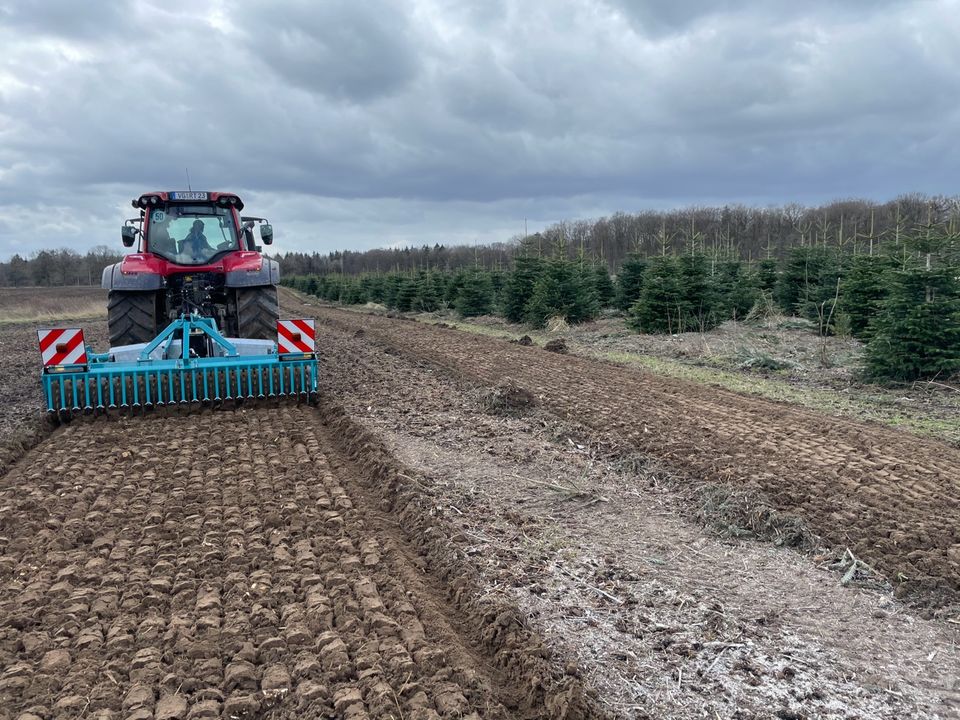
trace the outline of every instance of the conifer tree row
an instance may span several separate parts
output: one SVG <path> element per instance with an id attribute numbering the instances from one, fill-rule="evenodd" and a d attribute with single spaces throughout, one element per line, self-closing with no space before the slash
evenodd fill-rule
<path id="1" fill-rule="evenodd" d="M 501 272 L 478 268 L 453 272 L 434 270 L 405 273 L 331 274 L 284 278 L 284 283 L 331 302 L 346 304 L 376 303 L 401 312 L 455 311 L 465 317 L 497 313 L 510 321 L 542 327 L 555 317 L 572 324 L 589 321 L 604 313 L 623 312 L 629 328 L 646 333 L 704 332 L 728 320 L 745 320 L 758 300 L 772 297 L 785 315 L 799 315 L 812 321 L 820 333 L 847 332 L 867 343 L 866 370 L 873 379 L 896 381 L 948 376 L 960 372 L 960 246 L 957 234 L 937 226 L 903 238 L 883 252 L 855 255 L 820 246 L 794 247 L 781 264 L 769 258 L 755 263 L 703 253 L 664 254 L 651 257 L 628 255 L 612 277 L 606 265 L 582 258 L 570 259 L 558 250 L 550 259 L 530 254 L 517 257 L 511 267 Z"/>

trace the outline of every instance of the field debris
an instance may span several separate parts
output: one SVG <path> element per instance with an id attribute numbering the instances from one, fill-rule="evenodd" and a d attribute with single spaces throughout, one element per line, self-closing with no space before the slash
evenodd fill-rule
<path id="1" fill-rule="evenodd" d="M 509 378 L 505 378 L 504 380 L 491 389 L 481 392 L 480 403 L 486 412 L 495 415 L 512 416 L 517 417 L 526 415 L 535 410 L 539 405 L 539 400 L 534 394 L 517 384 Z"/>
<path id="2" fill-rule="evenodd" d="M 558 338 L 557 339 L 553 339 L 547 342 L 543 347 L 546 351 L 559 354 L 566 354 L 568 351 L 568 347 L 564 338 Z"/>
<path id="3" fill-rule="evenodd" d="M 725 485 L 708 483 L 699 488 L 700 502 L 698 516 L 703 523 L 713 527 L 726 537 L 763 539 L 770 541 L 779 546 L 792 547 L 810 550 L 820 547 L 820 540 L 806 525 L 802 518 L 794 514 L 778 511 L 761 492 L 751 489 L 740 489 Z"/>

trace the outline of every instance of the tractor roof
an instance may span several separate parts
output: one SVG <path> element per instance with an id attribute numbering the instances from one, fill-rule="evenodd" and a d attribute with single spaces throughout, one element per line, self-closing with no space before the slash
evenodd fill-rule
<path id="1" fill-rule="evenodd" d="M 132 206 L 136 208 L 145 208 L 163 203 L 175 202 L 206 203 L 219 205 L 225 207 L 235 207 L 238 211 L 244 208 L 242 200 L 234 193 L 211 191 L 189 191 L 158 191 L 145 193 L 132 201 Z"/>

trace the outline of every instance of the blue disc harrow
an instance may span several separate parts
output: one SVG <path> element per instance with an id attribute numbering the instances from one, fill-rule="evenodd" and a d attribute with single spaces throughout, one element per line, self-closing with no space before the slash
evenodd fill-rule
<path id="1" fill-rule="evenodd" d="M 318 363 L 312 331 L 313 321 L 296 321 L 301 324 L 309 323 L 311 337 L 296 337 L 299 352 L 278 352 L 279 344 L 272 341 L 226 338 L 219 332 L 214 319 L 193 314 L 174 321 L 149 343 L 112 348 L 108 353 L 97 354 L 83 344 L 82 330 L 39 330 L 44 366 L 41 378 L 48 415 L 66 421 L 77 414 L 100 414 L 112 411 L 141 412 L 157 408 L 191 408 L 230 405 L 275 398 L 313 403 L 317 399 Z M 79 341 L 69 333 L 79 333 Z"/>

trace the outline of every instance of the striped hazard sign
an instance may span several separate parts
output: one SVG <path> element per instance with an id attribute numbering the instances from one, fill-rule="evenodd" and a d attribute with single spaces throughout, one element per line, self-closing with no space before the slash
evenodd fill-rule
<path id="1" fill-rule="evenodd" d="M 44 329 L 38 330 L 38 334 L 43 366 L 47 367 L 67 365 L 87 365 L 87 359 L 83 331 L 79 328 L 60 328 L 58 329 Z"/>
<path id="2" fill-rule="evenodd" d="M 311 319 L 293 319 L 291 320 L 278 320 L 277 327 L 278 341 L 278 350 L 279 354 L 294 353 L 315 353 L 315 321 Z"/>

